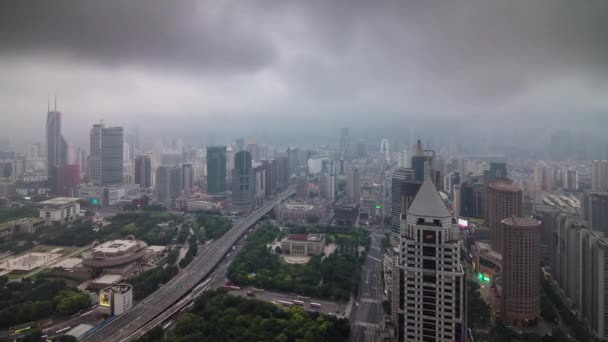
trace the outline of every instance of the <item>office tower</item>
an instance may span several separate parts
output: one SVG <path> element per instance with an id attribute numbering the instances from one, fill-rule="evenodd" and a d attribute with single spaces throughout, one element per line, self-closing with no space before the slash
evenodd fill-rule
<path id="1" fill-rule="evenodd" d="M 296 179 L 296 192 L 295 196 L 297 200 L 304 201 L 308 200 L 308 176 L 297 176 Z"/>
<path id="2" fill-rule="evenodd" d="M 453 191 L 452 211 L 455 217 L 459 217 L 463 216 L 461 210 L 462 206 L 461 201 L 462 196 L 461 195 L 461 185 L 456 184 L 452 187 Z"/>
<path id="3" fill-rule="evenodd" d="M 234 166 L 232 178 L 232 210 L 244 212 L 251 211 L 254 205 L 254 191 L 255 186 L 254 181 L 254 171 L 252 167 L 252 159 L 250 151 L 240 151 L 235 154 Z"/>
<path id="4" fill-rule="evenodd" d="M 329 160 L 327 164 L 327 171 L 323 175 L 323 181 L 322 183 L 323 187 L 322 192 L 324 196 L 329 202 L 334 202 L 337 191 L 337 183 L 336 162 L 333 160 Z"/>
<path id="5" fill-rule="evenodd" d="M 252 161 L 254 160 L 258 160 L 259 156 L 258 146 L 256 142 L 254 141 L 252 141 L 248 143 L 247 147 L 247 151 L 250 153 Z"/>
<path id="6" fill-rule="evenodd" d="M 156 171 L 156 193 L 158 202 L 169 208 L 176 208 L 176 200 L 181 194 L 183 186 L 183 181 L 182 177 L 183 171 L 180 166 L 166 166 L 160 165 Z"/>
<path id="7" fill-rule="evenodd" d="M 554 170 L 543 162 L 540 162 L 534 169 L 534 181 L 538 188 L 542 190 L 552 190 L 554 182 Z"/>
<path id="8" fill-rule="evenodd" d="M 415 176 L 415 180 L 419 181 L 423 181 L 425 177 L 429 177 L 429 173 L 425 173 L 425 165 L 429 165 L 431 181 L 437 185 L 438 183 L 437 175 L 435 165 L 435 152 L 431 150 L 423 150 L 421 142 L 418 138 L 414 151 L 414 154 L 411 159 L 411 164 L 414 171 Z"/>
<path id="9" fill-rule="evenodd" d="M 608 160 L 592 160 L 591 172 L 592 176 L 591 180 L 592 190 L 608 190 Z"/>
<path id="10" fill-rule="evenodd" d="M 454 222 L 452 215 L 444 203 L 430 178 L 426 178 L 408 209 L 406 217 L 402 223 L 401 238 L 400 268 L 403 273 L 403 292 L 404 328 L 399 340 L 410 341 L 465 341 L 465 295 L 464 270 L 460 258 L 459 228 Z"/>
<path id="11" fill-rule="evenodd" d="M 402 150 L 404 151 L 399 152 L 398 167 L 401 168 L 409 168 L 410 166 L 410 159 L 409 159 L 407 150 Z"/>
<path id="12" fill-rule="evenodd" d="M 182 180 L 183 188 L 182 186 L 184 196 L 189 197 L 192 193 L 192 192 L 194 185 L 194 175 L 193 164 L 191 163 L 185 163 L 181 165 L 182 169 Z"/>
<path id="13" fill-rule="evenodd" d="M 348 128 L 343 127 L 345 128 L 341 128 L 340 132 L 339 151 L 339 158 L 340 160 L 344 160 L 348 162 L 350 162 L 352 158 L 350 150 L 350 141 L 348 129 Z"/>
<path id="14" fill-rule="evenodd" d="M 275 159 L 271 160 L 266 160 L 262 161 L 263 166 L 265 170 L 265 195 L 268 199 L 272 197 L 277 193 L 278 185 L 278 161 Z"/>
<path id="15" fill-rule="evenodd" d="M 484 183 L 487 184 L 492 181 L 498 179 L 503 179 L 508 178 L 507 169 L 506 163 L 502 162 L 491 162 L 490 165 L 489 170 L 487 170 L 484 174 Z"/>
<path id="16" fill-rule="evenodd" d="M 226 163 L 227 161 L 226 168 L 226 172 L 228 180 L 231 181 L 232 175 L 232 171 L 234 168 L 234 158 L 236 153 L 231 147 L 227 147 L 226 152 Z"/>
<path id="17" fill-rule="evenodd" d="M 207 149 L 207 153 L 206 157 L 207 161 L 207 192 L 211 194 L 218 194 L 226 191 L 226 146 L 209 146 Z"/>
<path id="18" fill-rule="evenodd" d="M 393 171 L 391 181 L 391 220 L 392 232 L 395 234 L 399 234 L 401 221 L 401 214 L 405 212 L 413 199 L 418 189 L 412 189 L 416 191 L 409 191 L 408 196 L 404 197 L 403 191 L 405 190 L 404 183 L 407 181 L 412 181 L 414 178 L 414 173 L 412 169 L 402 168 L 398 168 Z M 401 201 L 405 198 L 409 198 L 408 205 L 406 205 Z M 421 185 L 418 182 L 418 187 Z"/>
<path id="19" fill-rule="evenodd" d="M 346 193 L 347 201 L 356 204 L 360 204 L 360 183 L 359 170 L 357 166 L 352 166 L 348 171 L 346 187 Z"/>
<path id="20" fill-rule="evenodd" d="M 35 159 L 43 157 L 44 155 L 41 144 L 40 142 L 36 142 L 28 144 L 28 148 L 27 157 L 29 159 Z"/>
<path id="21" fill-rule="evenodd" d="M 243 151 L 245 148 L 245 143 L 244 138 L 237 138 L 235 142 L 236 142 L 236 149 L 235 153 L 238 152 Z"/>
<path id="22" fill-rule="evenodd" d="M 360 141 L 358 142 L 357 143 L 356 148 L 357 156 L 360 157 L 366 157 L 367 155 L 367 147 L 365 143 L 366 142 Z"/>
<path id="23" fill-rule="evenodd" d="M 296 174 L 298 163 L 298 158 L 299 150 L 296 148 L 288 148 L 287 150 L 288 170 L 288 179 L 290 179 L 292 175 Z"/>
<path id="24" fill-rule="evenodd" d="M 499 253 L 503 253 L 504 230 L 502 226 L 502 220 L 512 217 L 522 217 L 523 189 L 515 185 L 500 181 L 494 181 L 489 184 L 487 189 L 488 205 L 488 217 L 487 224 L 490 230 L 491 245 L 494 250 Z"/>
<path id="25" fill-rule="evenodd" d="M 541 244 L 540 221 L 529 218 L 512 217 L 503 220 L 504 232 L 504 241 L 503 263 L 502 267 L 504 283 L 503 295 L 504 305 L 504 318 L 510 324 L 517 326 L 526 326 L 536 321 L 540 314 L 540 301 L 541 283 L 540 274 L 541 260 L 540 256 Z"/>
<path id="26" fill-rule="evenodd" d="M 12 169 L 11 176 L 13 180 L 14 181 L 15 181 L 19 178 L 25 173 L 26 169 L 26 159 L 24 154 L 18 153 L 12 163 Z"/>
<path id="27" fill-rule="evenodd" d="M 602 232 L 608 236 L 608 191 L 600 191 L 586 190 L 583 194 L 581 200 L 581 215 L 583 220 L 587 221 L 593 230 Z"/>
<path id="28" fill-rule="evenodd" d="M 253 182 L 254 190 L 253 188 L 254 200 L 254 209 L 262 205 L 263 205 L 267 185 L 266 180 L 266 173 L 267 171 L 263 163 L 259 162 L 252 163 L 253 173 Z"/>
<path id="29" fill-rule="evenodd" d="M 287 155 L 283 154 L 276 157 L 277 163 L 277 192 L 282 191 L 288 187 L 289 181 L 289 174 L 288 170 L 289 168 L 288 163 L 288 159 Z"/>
<path id="30" fill-rule="evenodd" d="M 47 113 L 46 134 L 47 156 L 47 171 L 49 183 L 53 189 L 51 190 L 55 191 L 57 173 L 59 167 L 66 164 L 67 152 L 67 144 L 62 135 L 61 129 L 62 125 L 62 113 L 56 110 L 56 101 L 54 111 L 49 110 Z"/>
<path id="31" fill-rule="evenodd" d="M 88 169 L 86 149 L 83 148 L 79 148 L 77 153 L 78 157 L 77 163 L 79 166 L 81 175 L 82 175 L 86 174 Z"/>
<path id="32" fill-rule="evenodd" d="M 90 148 L 91 152 L 90 167 L 90 181 L 95 185 L 104 186 L 121 184 L 123 179 L 123 127 L 106 127 L 102 124 L 95 124 L 90 132 Z"/>
<path id="33" fill-rule="evenodd" d="M 471 218 L 484 218 L 486 210 L 486 187 L 480 183 L 475 183 L 469 180 L 468 180 L 460 185 L 460 216 Z"/>
<path id="34" fill-rule="evenodd" d="M 582 281 L 585 286 L 582 287 L 584 293 L 585 303 L 582 309 L 584 317 L 589 324 L 593 334 L 603 340 L 608 339 L 608 321 L 605 316 L 608 311 L 607 291 L 608 289 L 608 271 L 605 266 L 608 265 L 608 238 L 601 238 L 596 234 L 590 234 L 587 244 L 587 261 L 584 265 L 584 277 Z"/>
<path id="35" fill-rule="evenodd" d="M 141 189 L 149 189 L 152 185 L 152 170 L 151 157 L 148 155 L 141 155 L 136 157 L 135 162 L 135 184 L 139 184 Z"/>
<path id="36" fill-rule="evenodd" d="M 388 139 L 382 139 L 381 142 L 380 147 L 380 151 L 384 156 L 385 160 L 388 162 L 390 162 L 390 147 Z"/>
<path id="37" fill-rule="evenodd" d="M 563 169 L 562 172 L 562 187 L 564 190 L 571 191 L 578 191 L 579 187 L 579 179 L 577 170 L 571 169 Z"/>

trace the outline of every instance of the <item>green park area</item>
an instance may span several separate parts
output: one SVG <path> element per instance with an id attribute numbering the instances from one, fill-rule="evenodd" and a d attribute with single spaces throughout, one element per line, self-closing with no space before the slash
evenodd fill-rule
<path id="1" fill-rule="evenodd" d="M 221 291 L 207 292 L 196 300 L 193 310 L 177 321 L 175 328 L 166 338 L 161 328 L 156 328 L 139 340 L 139 342 L 180 341 L 266 341 L 285 342 L 290 341 L 313 342 L 320 342 L 329 341 L 336 342 L 347 341 L 349 334 L 349 327 L 347 319 L 340 319 L 315 312 L 305 312 L 302 307 L 294 306 L 287 308 L 281 308 L 266 302 L 229 295 Z"/>
<path id="2" fill-rule="evenodd" d="M 359 252 L 359 246 L 367 247 L 369 243 L 367 232 L 351 228 L 342 228 L 338 229 L 317 227 L 311 228 L 285 228 L 283 231 L 269 223 L 263 223 L 249 239 L 247 244 L 235 259 L 229 268 L 228 276 L 231 281 L 239 285 L 253 285 L 261 288 L 286 292 L 293 292 L 305 296 L 321 297 L 336 300 L 348 300 L 353 292 L 357 291 L 362 263 L 365 258 L 365 252 Z M 326 243 L 334 243 L 338 246 L 333 253 L 326 257 L 318 256 L 312 256 L 307 264 L 291 264 L 286 262 L 274 251 L 269 246 L 273 240 L 292 233 L 326 233 Z"/>
<path id="3" fill-rule="evenodd" d="M 8 282 L 8 277 L 0 277 L 0 328 L 5 328 L 16 325 L 42 319 L 53 316 L 67 317 L 81 310 L 90 306 L 90 297 L 72 286 L 62 279 L 41 277 L 36 277 L 36 279 L 25 279 L 20 282 Z"/>

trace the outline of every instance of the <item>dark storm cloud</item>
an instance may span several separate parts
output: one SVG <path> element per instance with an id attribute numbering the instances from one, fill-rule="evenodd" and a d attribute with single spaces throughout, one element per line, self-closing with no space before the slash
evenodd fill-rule
<path id="1" fill-rule="evenodd" d="M 205 6 L 206 2 L 189 0 L 172 1 L 160 0 L 61 0 L 41 1 L 1 1 L 0 9 L 0 54 L 19 55 L 57 56 L 82 62 L 93 61 L 111 65 L 136 64 L 174 69 L 199 69 L 216 72 L 239 70 L 254 70 L 272 62 L 275 51 L 263 36 L 246 28 L 247 21 L 231 8 L 227 8 L 216 2 Z"/>
<path id="2" fill-rule="evenodd" d="M 193 131 L 213 124 L 219 116 L 244 129 L 271 124 L 280 127 L 302 122 L 338 126 L 348 122 L 366 129 L 371 121 L 399 128 L 415 122 L 448 119 L 455 122 L 473 116 L 485 118 L 488 122 L 509 125 L 517 114 L 528 122 L 558 122 L 560 117 L 599 117 L 608 111 L 608 0 L 249 0 L 122 0 L 76 0 L 20 1 L 0 1 L 0 116 L 37 118 L 44 111 L 47 93 L 60 92 L 67 113 L 76 113 L 83 119 L 78 128 L 97 117 L 130 121 L 140 113 L 150 113 L 149 125 L 164 119 L 160 131 L 173 124 L 176 132 L 186 121 Z M 8 120 L 14 131 L 18 122 Z"/>

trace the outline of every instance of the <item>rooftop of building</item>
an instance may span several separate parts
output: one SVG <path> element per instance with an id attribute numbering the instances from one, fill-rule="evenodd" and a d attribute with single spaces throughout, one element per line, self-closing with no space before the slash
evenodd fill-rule
<path id="1" fill-rule="evenodd" d="M 415 216 L 422 217 L 447 218 L 452 217 L 452 213 L 448 209 L 435 186 L 431 181 L 429 177 L 427 177 L 421 186 L 416 195 L 407 212 L 407 213 Z"/>
<path id="2" fill-rule="evenodd" d="M 81 258 L 67 258 L 53 265 L 52 268 L 72 269 L 83 262 Z"/>
<path id="3" fill-rule="evenodd" d="M 123 280 L 121 275 L 113 274 L 105 274 L 93 280 L 93 283 L 100 284 L 105 284 L 109 285 L 116 284 Z"/>
<path id="4" fill-rule="evenodd" d="M 98 246 L 93 248 L 93 253 L 101 253 L 110 255 L 123 254 L 127 253 L 134 249 L 138 247 L 146 247 L 145 243 L 141 241 L 135 240 L 111 240 L 106 242 L 105 242 Z"/>
<path id="5" fill-rule="evenodd" d="M 542 223 L 536 219 L 530 218 L 516 217 L 513 217 L 509 218 L 503 219 L 501 223 L 509 226 L 522 227 L 531 227 L 538 226 Z"/>
<path id="6" fill-rule="evenodd" d="M 300 211 L 309 211 L 314 209 L 316 207 L 315 206 L 308 204 L 299 204 L 287 203 L 282 206 L 289 210 Z"/>
<path id="7" fill-rule="evenodd" d="M 289 234 L 286 239 L 286 240 L 291 241 L 303 241 L 316 242 L 320 242 L 324 240 L 324 235 L 322 234 Z"/>
<path id="8" fill-rule="evenodd" d="M 70 197 L 58 197 L 44 201 L 38 203 L 45 206 L 61 206 L 70 205 L 78 201 L 79 199 L 80 198 Z"/>
<path id="9" fill-rule="evenodd" d="M 489 184 L 489 188 L 490 188 L 501 191 L 512 192 L 522 192 L 523 190 L 521 187 L 514 184 L 505 183 L 504 181 L 499 181 L 497 182 L 492 182 Z"/>
<path id="10" fill-rule="evenodd" d="M 128 284 L 124 283 L 120 284 L 113 285 L 103 289 L 102 291 L 111 291 L 115 293 L 119 293 L 120 294 L 125 293 L 132 290 L 132 286 Z"/>

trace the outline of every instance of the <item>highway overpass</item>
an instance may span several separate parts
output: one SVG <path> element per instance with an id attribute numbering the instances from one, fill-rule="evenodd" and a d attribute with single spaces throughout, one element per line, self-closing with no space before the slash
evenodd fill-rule
<path id="1" fill-rule="evenodd" d="M 130 310 L 111 321 L 100 329 L 87 337 L 84 341 L 90 342 L 123 341 L 130 341 L 140 336 L 140 331 L 147 324 L 172 306 L 185 296 L 202 281 L 206 278 L 229 250 L 247 230 L 277 205 L 291 196 L 295 193 L 295 186 L 291 186 L 273 200 L 268 202 L 238 223 L 222 237 L 206 245 L 189 265 L 171 280 Z"/>

